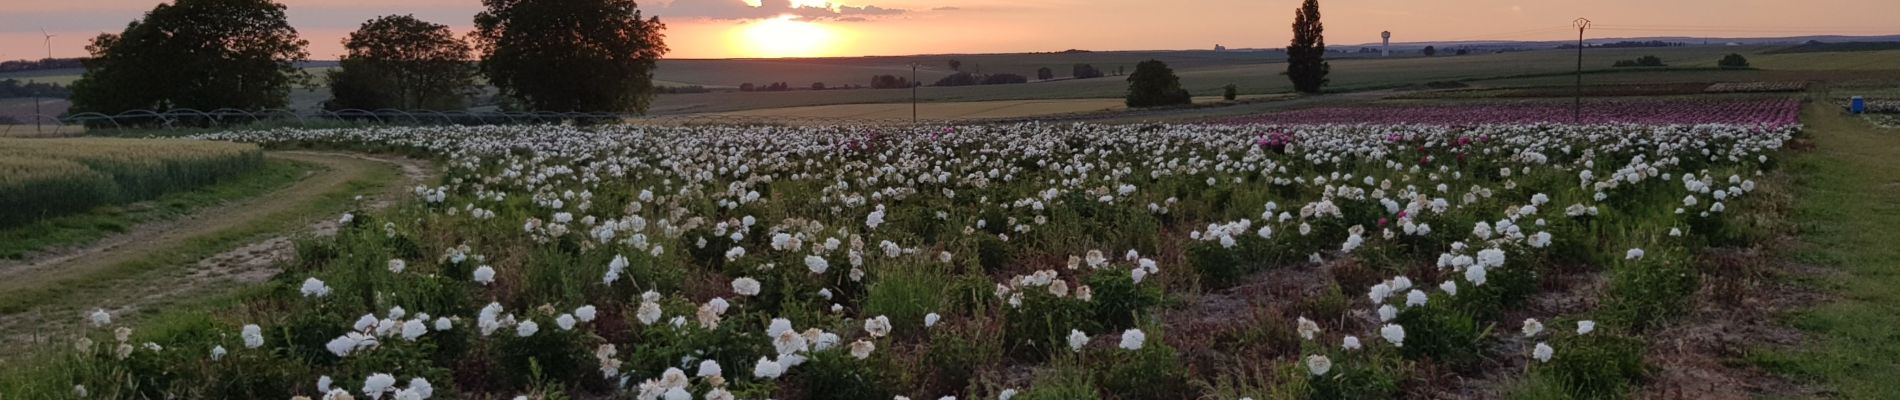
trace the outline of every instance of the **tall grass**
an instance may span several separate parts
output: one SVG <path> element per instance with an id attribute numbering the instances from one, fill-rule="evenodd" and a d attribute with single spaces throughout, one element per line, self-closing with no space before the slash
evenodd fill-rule
<path id="1" fill-rule="evenodd" d="M 84 138 L 80 139 L 0 139 L 0 228 L 15 227 L 50 217 L 80 212 L 96 207 L 151 199 L 163 194 L 215 183 L 263 166 L 264 156 L 255 145 L 203 141 L 111 139 Z"/>

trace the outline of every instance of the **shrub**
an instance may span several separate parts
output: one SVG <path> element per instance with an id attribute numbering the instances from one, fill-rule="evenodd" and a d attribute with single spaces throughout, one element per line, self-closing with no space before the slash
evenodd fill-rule
<path id="1" fill-rule="evenodd" d="M 1748 68 L 1750 65 L 1747 59 L 1742 55 L 1735 53 L 1730 53 L 1717 62 L 1719 67 L 1726 68 Z"/>
<path id="2" fill-rule="evenodd" d="M 1059 298 L 1039 288 L 1022 291 L 1020 305 L 1006 309 L 1005 345 L 1012 355 L 1027 359 L 1037 359 L 1059 349 L 1067 351 L 1064 339 L 1073 329 L 1088 332 L 1100 332 L 1099 323 L 1093 319 L 1098 310 L 1088 303 L 1069 297 Z"/>
<path id="3" fill-rule="evenodd" d="M 896 387 L 895 368 L 877 364 L 878 357 L 859 361 L 842 350 L 808 353 L 809 359 L 797 368 L 792 369 L 788 379 L 806 394 L 805 398 L 817 398 L 847 400 L 890 400 L 896 393 L 891 389 Z"/>
<path id="4" fill-rule="evenodd" d="M 1399 391 L 1399 383 L 1405 380 L 1406 366 L 1398 356 L 1389 351 L 1372 348 L 1333 354 L 1328 358 L 1333 360 L 1333 369 L 1323 376 L 1306 374 L 1310 388 L 1309 399 L 1320 400 L 1380 399 L 1395 398 Z M 1299 367 L 1303 373 L 1308 371 L 1304 365 Z"/>
<path id="5" fill-rule="evenodd" d="M 1135 322 L 1146 315 L 1149 309 L 1161 303 L 1163 295 L 1157 285 L 1151 282 L 1144 284 L 1136 284 L 1132 278 L 1132 269 L 1120 268 L 1111 268 L 1097 271 L 1087 277 L 1083 282 L 1093 290 L 1093 299 L 1087 302 L 1093 307 L 1094 321 L 1102 325 L 1104 329 L 1125 329 L 1133 326 Z"/>
<path id="6" fill-rule="evenodd" d="M 1223 87 L 1223 96 L 1224 100 L 1228 101 L 1232 101 L 1236 100 L 1238 93 L 1238 89 L 1237 85 L 1233 84 L 1228 84 Z"/>
<path id="7" fill-rule="evenodd" d="M 1061 358 L 1050 367 L 1038 370 L 1031 386 L 1013 399 L 1020 400 L 1083 400 L 1100 399 L 1100 395 L 1096 387 L 1094 375 L 1090 369 L 1081 365 L 1075 358 Z"/>
<path id="8" fill-rule="evenodd" d="M 886 265 L 889 267 L 880 269 L 875 283 L 870 285 L 864 301 L 863 314 L 872 316 L 883 315 L 891 320 L 895 330 L 900 333 L 914 332 L 922 328 L 925 314 L 941 310 L 947 287 L 944 283 L 947 277 L 933 265 Z"/>
<path id="9" fill-rule="evenodd" d="M 931 330 L 923 358 L 930 374 L 926 379 L 926 388 L 934 389 L 934 393 L 948 393 L 957 391 L 980 371 L 1000 364 L 1003 360 L 1003 334 L 1001 325 L 993 318 L 974 318 L 965 323 L 941 324 Z"/>

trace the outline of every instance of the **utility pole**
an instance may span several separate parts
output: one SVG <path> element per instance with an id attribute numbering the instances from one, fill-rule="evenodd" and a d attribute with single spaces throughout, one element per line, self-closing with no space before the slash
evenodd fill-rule
<path id="1" fill-rule="evenodd" d="M 1576 77 L 1575 98 L 1573 108 L 1573 123 L 1581 124 L 1582 69 L 1583 65 L 1584 33 L 1586 29 L 1590 27 L 1591 21 L 1586 18 L 1577 18 L 1573 23 L 1573 27 L 1577 28 L 1579 32 Z"/>
<path id="2" fill-rule="evenodd" d="M 912 70 L 912 75 L 910 83 L 912 90 L 912 103 L 913 125 L 916 125 L 918 121 L 917 102 L 918 85 L 917 78 L 917 70 L 918 64 L 914 62 L 911 64 Z"/>

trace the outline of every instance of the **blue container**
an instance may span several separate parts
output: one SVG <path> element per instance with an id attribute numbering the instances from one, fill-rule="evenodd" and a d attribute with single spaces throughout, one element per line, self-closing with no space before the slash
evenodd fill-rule
<path id="1" fill-rule="evenodd" d="M 1861 114 L 1865 112 L 1865 99 L 1861 96 L 1855 96 L 1851 98 L 1850 109 L 1852 114 Z"/>

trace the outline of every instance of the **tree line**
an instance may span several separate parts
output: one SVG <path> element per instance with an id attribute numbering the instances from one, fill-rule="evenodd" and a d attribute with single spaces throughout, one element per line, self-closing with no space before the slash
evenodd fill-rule
<path id="1" fill-rule="evenodd" d="M 663 23 L 656 17 L 645 17 L 632 0 L 482 0 L 484 10 L 472 18 L 476 29 L 465 38 L 456 36 L 447 25 L 420 20 L 410 15 L 383 16 L 367 21 L 342 41 L 346 51 L 337 68 L 322 75 L 333 96 L 324 105 L 332 109 L 459 109 L 478 92 L 482 78 L 498 89 L 505 106 L 556 112 L 645 112 L 657 90 L 651 79 L 658 59 L 667 52 Z M 293 86 L 310 86 L 317 79 L 296 66 L 308 60 L 307 43 L 286 20 L 286 6 L 271 0 L 179 0 L 157 6 L 119 32 L 102 34 L 90 40 L 84 75 L 71 86 L 72 111 L 113 114 L 136 109 L 164 110 L 177 108 L 258 110 L 286 107 Z"/>

